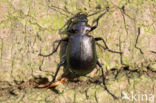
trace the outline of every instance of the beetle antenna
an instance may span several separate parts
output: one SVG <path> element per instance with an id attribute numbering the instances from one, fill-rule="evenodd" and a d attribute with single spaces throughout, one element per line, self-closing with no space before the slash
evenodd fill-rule
<path id="1" fill-rule="evenodd" d="M 62 9 L 54 6 L 49 6 L 47 7 L 54 10 L 67 17 L 68 17 L 70 16 L 60 11 L 61 10 L 66 11 Z"/>
<path id="2" fill-rule="evenodd" d="M 98 18 L 93 21 L 92 24 L 94 24 L 96 22 L 98 26 L 98 23 L 100 19 L 101 18 L 109 11 L 109 7 L 107 7 L 105 11 L 105 12 L 98 16 Z"/>
<path id="3" fill-rule="evenodd" d="M 48 6 L 48 8 L 52 9 L 67 17 L 71 17 L 69 16 L 72 15 L 74 15 L 74 14 L 68 11 L 66 7 L 65 8 L 65 9 L 57 7 L 53 5 L 49 5 L 51 6 Z M 68 13 L 69 15 L 67 15 Z"/>
<path id="4" fill-rule="evenodd" d="M 88 14 L 88 17 L 95 15 L 104 11 L 109 11 L 109 6 L 107 7 L 106 8 L 95 12 L 90 14 Z"/>

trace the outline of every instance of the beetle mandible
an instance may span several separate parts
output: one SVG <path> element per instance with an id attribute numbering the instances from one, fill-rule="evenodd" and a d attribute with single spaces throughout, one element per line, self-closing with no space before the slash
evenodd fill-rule
<path id="1" fill-rule="evenodd" d="M 102 65 L 98 60 L 97 54 L 96 51 L 96 42 L 99 41 L 103 41 L 104 44 L 106 49 L 109 51 L 117 53 L 122 53 L 120 52 L 110 50 L 106 44 L 106 43 L 103 38 L 99 37 L 94 38 L 93 36 L 89 35 L 90 32 L 96 29 L 98 25 L 98 20 L 95 26 L 90 26 L 88 23 L 87 14 L 80 13 L 79 15 L 79 19 L 77 21 L 71 28 L 67 28 L 67 30 L 71 35 L 65 38 L 60 39 L 62 40 L 57 40 L 58 42 L 57 46 L 53 50 L 50 54 L 47 55 L 39 54 L 40 56 L 47 57 L 53 55 L 57 50 L 61 43 L 62 41 L 67 42 L 66 55 L 64 59 L 59 63 L 54 76 L 52 80 L 49 85 L 50 85 L 55 82 L 55 80 L 61 66 L 63 66 L 66 62 L 68 68 L 70 72 L 76 75 L 83 76 L 81 75 L 85 75 L 91 72 L 95 67 L 97 64 L 100 68 L 102 73 L 103 84 L 106 91 L 116 99 L 117 97 L 108 90 L 105 84 L 105 79 L 103 70 Z"/>

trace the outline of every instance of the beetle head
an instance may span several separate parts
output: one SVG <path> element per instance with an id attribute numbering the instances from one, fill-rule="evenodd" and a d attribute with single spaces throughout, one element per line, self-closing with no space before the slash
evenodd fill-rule
<path id="1" fill-rule="evenodd" d="M 88 23 L 88 18 L 87 20 L 88 14 L 86 13 L 78 13 L 76 16 L 77 20 L 75 21 L 79 22 L 83 22 Z"/>

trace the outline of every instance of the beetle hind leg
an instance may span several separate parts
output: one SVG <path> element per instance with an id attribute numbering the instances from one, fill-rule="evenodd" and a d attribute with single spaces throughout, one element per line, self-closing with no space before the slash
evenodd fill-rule
<path id="1" fill-rule="evenodd" d="M 102 80 L 104 87 L 104 88 L 114 99 L 118 99 L 118 97 L 114 95 L 114 94 L 110 92 L 106 85 L 105 80 L 104 72 L 103 71 L 102 64 L 98 61 L 97 60 L 97 64 L 100 68 L 102 73 L 102 78 L 103 82 Z"/>
<path id="2" fill-rule="evenodd" d="M 48 86 L 49 88 L 57 86 L 57 82 L 55 83 L 55 80 L 57 75 L 59 71 L 61 66 L 63 66 L 64 65 L 66 60 L 62 60 L 58 65 L 57 69 L 56 70 L 54 77 L 53 77 L 52 81 L 49 84 Z M 64 80 L 61 81 L 64 82 Z M 55 83 L 55 84 L 54 83 Z"/>
<path id="3" fill-rule="evenodd" d="M 60 84 L 64 84 L 67 80 L 66 78 L 62 78 L 61 81 L 55 82 L 56 77 L 60 69 L 60 67 L 64 65 L 66 60 L 63 60 L 59 63 L 54 76 L 53 77 L 52 81 L 49 83 L 50 82 L 43 84 L 41 84 L 37 87 L 40 88 L 47 88 L 45 87 L 50 88 L 55 87 Z"/>

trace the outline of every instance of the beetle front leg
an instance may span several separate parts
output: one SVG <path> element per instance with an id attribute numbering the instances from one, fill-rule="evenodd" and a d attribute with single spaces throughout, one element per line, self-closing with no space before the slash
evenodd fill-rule
<path id="1" fill-rule="evenodd" d="M 91 27 L 91 30 L 88 32 L 90 32 L 96 29 L 98 25 L 98 21 L 96 21 L 96 25 Z"/>
<path id="2" fill-rule="evenodd" d="M 95 41 L 99 41 L 102 40 L 105 46 L 105 48 L 103 48 L 111 52 L 116 53 L 122 54 L 122 52 L 114 51 L 110 49 L 109 48 L 106 43 L 104 39 L 100 37 L 95 38 Z"/>
<path id="3" fill-rule="evenodd" d="M 100 68 L 102 73 L 102 77 L 104 88 L 114 99 L 118 99 L 118 97 L 116 96 L 108 90 L 108 89 L 105 82 L 105 78 L 103 70 L 102 65 L 98 60 L 97 63 L 97 64 Z"/>
<path id="4" fill-rule="evenodd" d="M 91 28 L 90 32 L 96 29 L 98 25 L 96 25 L 92 27 Z"/>
<path id="5" fill-rule="evenodd" d="M 98 23 L 101 17 L 106 14 L 109 10 L 109 7 L 107 7 L 105 12 L 98 16 L 98 18 L 92 22 L 95 23 L 96 21 L 96 25 L 92 27 L 91 28 L 90 32 L 96 29 L 98 25 Z"/>
<path id="6" fill-rule="evenodd" d="M 53 49 L 51 53 L 46 55 L 40 53 L 39 56 L 47 57 L 52 55 L 57 51 L 59 46 L 60 46 L 61 42 L 64 41 L 68 42 L 68 38 L 64 38 L 60 40 L 56 40 L 53 44 Z M 55 43 L 58 42 L 58 44 L 55 49 Z"/>

